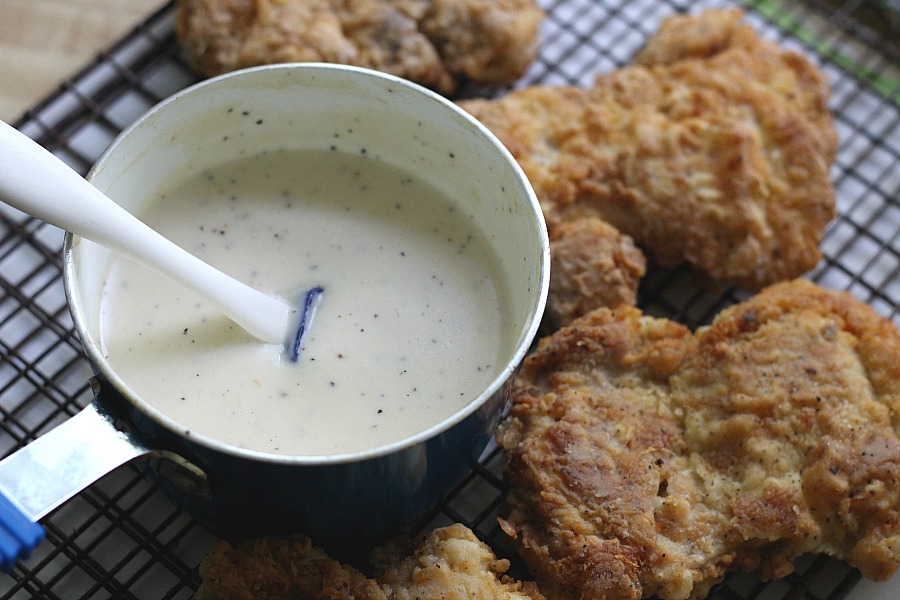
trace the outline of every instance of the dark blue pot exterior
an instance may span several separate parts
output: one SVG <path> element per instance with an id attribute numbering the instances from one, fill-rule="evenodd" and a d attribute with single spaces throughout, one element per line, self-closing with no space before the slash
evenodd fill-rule
<path id="1" fill-rule="evenodd" d="M 216 448 L 192 439 L 190 435 L 169 429 L 140 410 L 110 384 L 98 375 L 101 387 L 95 399 L 100 407 L 149 447 L 176 453 L 205 473 L 207 486 L 186 486 L 166 475 L 166 469 L 150 468 L 144 470 L 179 506 L 218 535 L 233 540 L 269 534 L 303 533 L 319 541 L 353 538 L 375 538 L 388 534 L 431 509 L 470 472 L 496 429 L 510 390 L 512 377 L 475 411 L 448 429 L 431 438 L 386 455 L 361 460 L 323 464 L 305 464 L 289 458 L 283 461 L 258 459 Z"/>

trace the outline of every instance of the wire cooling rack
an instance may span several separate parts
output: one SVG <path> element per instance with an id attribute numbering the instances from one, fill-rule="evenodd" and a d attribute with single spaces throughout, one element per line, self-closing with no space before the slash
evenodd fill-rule
<path id="1" fill-rule="evenodd" d="M 840 214 L 828 229 L 823 242 L 825 258 L 809 276 L 827 288 L 848 290 L 900 325 L 900 58 L 900 13 L 898 0 L 753 0 L 747 0 L 748 20 L 766 36 L 807 55 L 829 76 L 833 89 L 832 103 L 841 143 L 833 173 Z M 132 467 L 126 466 L 105 477 L 43 520 L 48 539 L 10 574 L 0 574 L 2 599 L 187 599 L 200 583 L 196 567 L 215 541 L 211 535 L 172 505 Z M 61 278 L 61 231 L 2 206 L 0 215 L 0 455 L 6 455 L 62 422 L 90 401 L 89 371 L 69 318 Z M 123 128 L 159 101 L 199 79 L 185 66 L 173 34 L 174 6 L 170 2 L 14 124 L 83 174 Z M 519 84 L 589 84 L 595 75 L 625 65 L 667 14 L 726 4 L 725 0 L 543 0 L 547 12 L 541 56 Z M 747 574 L 732 575 L 712 595 L 720 600 L 884 600 L 900 598 L 900 581 L 875 586 L 860 581 L 858 571 L 824 557 L 805 557 L 791 577 L 766 584 Z M 452 522 L 464 522 L 503 556 L 515 558 L 496 522 L 502 496 L 502 454 L 492 446 L 468 478 L 436 510 L 411 527 L 411 533 Z M 695 327 L 741 297 L 737 291 L 713 295 L 695 289 L 687 272 L 652 271 L 641 286 L 640 305 Z M 503 92 L 469 89 L 467 95 Z M 528 575 L 514 559 L 515 575 Z"/>

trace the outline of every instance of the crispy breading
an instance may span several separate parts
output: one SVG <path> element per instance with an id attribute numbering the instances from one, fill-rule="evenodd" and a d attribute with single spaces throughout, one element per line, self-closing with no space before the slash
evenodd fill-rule
<path id="1" fill-rule="evenodd" d="M 456 524 L 436 529 L 423 537 L 412 553 L 376 578 L 387 598 L 397 600 L 543 600 L 542 596 L 533 582 L 521 582 L 510 580 L 503 576 L 510 566 L 508 560 L 496 558 L 491 549 L 477 538 L 471 530 L 461 524 Z"/>
<path id="2" fill-rule="evenodd" d="M 713 9 L 694 16 L 673 17 L 649 43 L 635 64 L 598 77 L 591 88 L 536 86 L 520 89 L 494 100 L 471 100 L 460 103 L 499 137 L 522 165 L 540 200 L 551 230 L 568 221 L 592 215 L 603 219 L 633 239 L 656 262 L 669 268 L 685 262 L 712 280 L 756 290 L 775 282 L 796 277 L 813 268 L 821 256 L 819 245 L 825 226 L 834 216 L 834 193 L 828 171 L 836 153 L 837 137 L 827 105 L 829 90 L 826 78 L 807 58 L 758 37 L 749 26 L 739 23 L 739 10 Z"/>
<path id="3" fill-rule="evenodd" d="M 286 62 L 323 62 L 347 64 L 380 70 L 415 81 L 444 93 L 453 93 L 461 76 L 485 85 L 506 85 L 519 78 L 535 58 L 538 49 L 543 12 L 532 0 L 311 0 L 179 0 L 175 32 L 192 66 L 204 75 L 215 75 L 243 67 Z"/>
<path id="4" fill-rule="evenodd" d="M 673 322 L 643 317 L 637 308 L 623 306 L 614 310 L 598 309 L 541 341 L 536 352 L 528 358 L 514 388 L 510 415 L 498 431 L 498 441 L 507 453 L 508 514 L 501 523 L 505 531 L 516 540 L 520 553 L 549 597 L 596 599 L 636 599 L 659 593 L 662 598 L 686 597 L 701 581 L 717 581 L 725 570 L 710 558 L 720 556 L 723 519 L 704 504 L 701 490 L 697 487 L 677 416 L 667 401 L 668 379 L 697 344 L 687 329 Z"/>
<path id="5" fill-rule="evenodd" d="M 685 413 L 684 432 L 689 447 L 704 460 L 704 469 L 696 469 L 718 510 L 729 515 L 735 545 L 740 548 L 734 565 L 746 569 L 760 567 L 764 577 L 782 577 L 793 570 L 792 561 L 803 552 L 823 552 L 846 560 L 871 579 L 887 580 L 900 563 L 900 329 L 848 294 L 830 292 L 806 282 L 780 285 L 724 312 L 710 327 L 699 330 L 697 352 L 685 361 L 671 382 L 673 398 Z"/>
<path id="6" fill-rule="evenodd" d="M 634 64 L 653 65 L 664 65 L 692 58 L 709 58 L 731 47 L 740 47 L 753 48 L 758 42 L 756 34 L 751 27 L 739 23 L 743 15 L 741 10 L 733 8 L 708 10 L 701 18 L 684 15 L 673 15 L 663 20 L 658 31 L 650 38 L 634 59 Z"/>
<path id="7" fill-rule="evenodd" d="M 377 584 L 352 566 L 344 565 L 332 559 L 321 549 L 314 546 L 309 538 L 299 534 L 291 536 L 267 536 L 250 540 L 236 545 L 221 540 L 200 564 L 202 584 L 193 600 L 296 600 L 300 598 L 311 600 L 335 600 L 339 598 L 353 598 L 357 600 L 387 600 Z"/>
<path id="8" fill-rule="evenodd" d="M 382 560 L 388 560 L 384 572 L 375 579 L 368 578 L 355 568 L 333 560 L 304 536 L 266 536 L 235 546 L 222 540 L 201 564 L 202 585 L 194 600 L 419 600 L 543 600 L 534 583 L 513 581 L 503 576 L 510 566 L 507 560 L 497 558 L 486 544 L 477 539 L 473 532 L 460 523 L 435 530 L 419 539 L 411 553 L 396 553 L 397 545 L 379 555 Z"/>
<path id="9" fill-rule="evenodd" d="M 554 229 L 554 235 L 550 242 L 551 254 L 551 274 L 550 287 L 543 325 L 548 330 L 554 330 L 569 323 L 574 319 L 598 307 L 613 307 L 621 304 L 634 305 L 637 299 L 637 288 L 646 271 L 646 262 L 643 254 L 636 247 L 630 238 L 598 218 L 587 217 L 564 222 Z"/>
<path id="10" fill-rule="evenodd" d="M 874 580 L 887 580 L 900 564 L 900 329 L 846 293 L 834 292 L 800 280 L 775 285 L 728 309 L 694 334 L 670 320 L 645 316 L 637 308 L 598 309 L 542 341 L 526 362 L 514 388 L 510 415 L 498 432 L 498 441 L 507 453 L 508 511 L 502 522 L 548 597 L 633 600 L 655 596 L 665 600 L 701 598 L 730 570 L 758 568 L 762 578 L 786 576 L 801 553 L 825 553 L 843 559 Z"/>

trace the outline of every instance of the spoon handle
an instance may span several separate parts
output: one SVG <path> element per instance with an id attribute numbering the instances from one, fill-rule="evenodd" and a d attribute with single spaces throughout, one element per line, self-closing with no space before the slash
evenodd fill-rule
<path id="1" fill-rule="evenodd" d="M 219 271 L 176 245 L 149 227 L 97 189 L 50 152 L 14 128 L 0 120 L 0 200 L 30 215 L 118 252 L 201 294 L 220 308 L 222 312 L 254 336 L 266 342 L 283 344 L 288 341 L 292 308 L 280 299 L 269 296 Z"/>

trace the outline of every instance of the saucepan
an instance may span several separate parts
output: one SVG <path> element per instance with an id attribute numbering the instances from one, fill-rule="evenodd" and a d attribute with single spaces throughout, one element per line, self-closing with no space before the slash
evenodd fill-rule
<path id="1" fill-rule="evenodd" d="M 512 381 L 537 331 L 546 300 L 549 275 L 549 245 L 546 228 L 535 194 L 513 157 L 489 131 L 450 101 L 409 81 L 365 69 L 326 64 L 288 64 L 253 68 L 220 76 L 190 87 L 154 107 L 114 141 L 87 176 L 93 185 L 139 216 L 172 179 L 222 172 L 222 166 L 275 152 L 340 152 L 365 157 L 441 192 L 484 239 L 484 260 L 494 261 L 493 283 L 502 299 L 502 316 L 478 334 L 497 341 L 487 376 L 474 390 L 460 376 L 449 385 L 463 397 L 447 415 L 387 442 L 328 453 L 280 452 L 224 441 L 160 408 L 151 389 L 138 387 L 115 366 L 117 358 L 104 339 L 101 323 L 116 256 L 109 250 L 68 233 L 64 245 L 64 281 L 71 315 L 93 372 L 94 399 L 81 413 L 0 462 L 0 491 L 7 499 L 6 515 L 32 524 L 104 474 L 133 459 L 175 502 L 218 535 L 231 539 L 300 531 L 321 540 L 382 535 L 427 512 L 468 473 L 488 443 L 502 415 Z M 467 351 L 437 339 L 449 363 Z M 150 362 L 141 379 L 164 379 L 169 373 Z M 303 427 L 316 429 L 317 410 L 311 410 Z M 214 401 L 207 409 L 210 419 L 220 416 Z M 325 328 L 328 320 L 317 314 L 314 326 Z M 350 414 L 338 428 L 356 426 Z M 244 392 L 243 402 L 254 403 L 253 393 Z M 319 311 L 330 300 L 326 288 Z M 266 428 L 265 420 L 246 428 Z M 473 304 L 466 311 L 487 310 Z M 341 403 L 339 394 L 326 401 Z M 142 339 L 133 340 L 141 352 Z"/>

